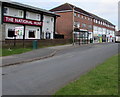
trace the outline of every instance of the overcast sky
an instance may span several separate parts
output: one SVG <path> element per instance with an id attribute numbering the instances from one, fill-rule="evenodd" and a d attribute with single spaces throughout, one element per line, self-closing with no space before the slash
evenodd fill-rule
<path id="1" fill-rule="evenodd" d="M 62 4 L 66 3 L 70 3 L 89 12 L 93 13 L 103 18 L 108 20 L 117 26 L 116 28 L 118 28 L 118 4 L 119 0 L 11 0 L 14 1 L 30 5 L 41 8 L 49 10 Z"/>

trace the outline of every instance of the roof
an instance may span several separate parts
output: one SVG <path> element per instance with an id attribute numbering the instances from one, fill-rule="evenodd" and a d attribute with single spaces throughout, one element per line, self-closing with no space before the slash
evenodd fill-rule
<path id="1" fill-rule="evenodd" d="M 112 23 L 107 20 L 97 16 L 97 15 L 90 13 L 93 18 L 100 21 L 104 22 L 113 26 L 114 26 Z"/>
<path id="2" fill-rule="evenodd" d="M 63 4 L 57 7 L 50 10 L 51 11 L 53 12 L 67 10 L 71 10 L 72 11 L 74 7 L 74 10 L 84 14 L 87 15 L 91 16 L 90 15 L 87 11 L 86 11 L 80 8 L 68 3 L 64 3 L 66 4 Z"/>
<path id="3" fill-rule="evenodd" d="M 80 8 L 68 3 L 64 3 L 66 4 L 63 4 L 50 10 L 50 11 L 55 12 L 60 11 L 69 10 L 73 11 L 73 7 L 75 11 L 82 13 L 86 15 L 90 15 L 89 16 L 100 21 L 102 21 L 106 23 L 114 26 L 112 23 L 107 20 L 100 17 L 94 14 L 88 12 Z"/>
<path id="4" fill-rule="evenodd" d="M 16 2 L 9 0 L 0 0 L 0 2 L 7 3 L 19 6 L 32 9 L 43 12 L 48 13 L 52 15 L 61 16 L 56 14 L 55 13 L 48 10 L 43 9 L 36 7 L 28 5 L 22 3 Z"/>

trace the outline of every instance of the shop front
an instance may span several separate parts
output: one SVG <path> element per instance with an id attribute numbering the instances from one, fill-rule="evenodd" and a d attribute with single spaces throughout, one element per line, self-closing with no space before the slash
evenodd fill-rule
<path id="1" fill-rule="evenodd" d="M 5 39 L 15 39 L 13 38 L 20 39 L 40 39 L 40 35 L 41 31 L 42 22 L 38 21 L 29 20 L 25 19 L 12 17 L 4 16 L 5 33 Z"/>

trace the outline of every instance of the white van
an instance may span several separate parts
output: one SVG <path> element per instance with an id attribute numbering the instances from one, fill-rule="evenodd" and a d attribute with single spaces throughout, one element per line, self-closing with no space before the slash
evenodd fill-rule
<path id="1" fill-rule="evenodd" d="M 115 43 L 120 43 L 120 36 L 116 36 L 115 39 Z"/>

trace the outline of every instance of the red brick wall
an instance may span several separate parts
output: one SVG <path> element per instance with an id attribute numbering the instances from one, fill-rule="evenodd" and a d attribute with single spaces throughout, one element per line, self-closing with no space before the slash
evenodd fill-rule
<path id="1" fill-rule="evenodd" d="M 73 12 L 64 12 L 60 13 L 56 13 L 58 14 L 62 17 L 58 17 L 56 21 L 56 32 L 60 34 L 63 34 L 66 40 L 67 39 L 73 38 L 72 37 L 73 23 Z"/>
<path id="2" fill-rule="evenodd" d="M 88 32 L 93 32 L 93 27 L 92 29 L 88 29 L 88 25 L 91 25 L 92 27 L 93 23 L 93 19 L 92 21 L 90 20 L 89 21 L 87 16 L 86 19 L 81 17 L 84 15 L 80 15 L 80 18 L 79 16 L 78 18 L 78 13 L 76 13 L 77 16 L 74 17 L 74 21 L 77 22 L 75 21 L 80 22 L 80 29 L 84 29 L 90 31 Z M 85 28 L 83 28 L 81 27 L 83 23 L 87 25 Z M 92 18 L 88 17 L 90 18 L 90 19 Z"/>
<path id="3" fill-rule="evenodd" d="M 73 12 L 72 11 L 70 12 L 60 12 L 58 13 L 57 11 L 57 15 L 58 14 L 62 17 L 58 17 L 56 21 L 56 32 L 60 34 L 63 34 L 65 38 L 65 39 L 69 39 L 72 38 L 73 24 Z M 116 31 L 115 30 L 114 28 L 107 27 L 103 25 L 99 24 L 93 22 L 93 18 L 92 20 L 88 20 L 88 16 L 84 16 L 82 14 L 81 13 L 79 18 L 78 16 L 79 12 L 78 14 L 76 11 L 76 16 L 74 16 L 74 22 L 80 22 L 80 29 L 84 29 L 90 31 L 88 32 L 93 32 L 93 25 L 96 26 L 109 29 L 110 30 Z M 83 28 L 81 27 L 83 23 L 87 25 L 85 28 Z M 92 30 L 88 29 L 88 25 L 92 25 L 92 29 L 90 29 Z M 83 19 L 82 17 L 82 15 L 84 17 Z M 89 18 L 91 19 L 90 16 Z M 85 18 L 86 17 L 86 20 Z"/>
<path id="4" fill-rule="evenodd" d="M 72 11 L 70 12 L 60 12 L 58 13 L 57 11 L 57 15 L 58 14 L 62 17 L 58 17 L 56 21 L 56 32 L 60 34 L 63 34 L 65 37 L 65 39 L 68 39 L 72 38 L 73 24 L 73 12 Z M 89 32 L 93 32 L 93 27 L 90 31 L 88 28 L 88 26 L 85 27 L 87 28 L 83 28 L 81 27 L 82 23 L 87 24 L 85 25 L 92 25 L 93 23 L 94 22 L 90 20 L 89 21 L 87 16 L 87 19 L 80 17 L 79 18 L 77 13 L 77 16 L 74 17 L 74 21 L 76 22 L 80 22 L 80 29 L 84 29 L 89 31 Z"/>

